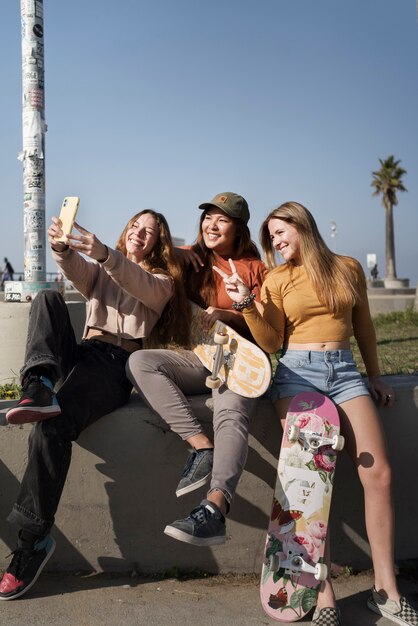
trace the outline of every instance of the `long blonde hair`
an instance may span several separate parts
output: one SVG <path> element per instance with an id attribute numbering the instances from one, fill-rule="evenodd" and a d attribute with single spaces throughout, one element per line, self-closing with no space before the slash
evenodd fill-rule
<path id="1" fill-rule="evenodd" d="M 150 273 L 162 273 L 171 276 L 174 282 L 174 295 L 165 307 L 163 312 L 147 340 L 147 347 L 154 346 L 164 346 L 172 342 L 185 347 L 189 344 L 190 312 L 185 292 L 184 285 L 183 273 L 174 248 L 168 223 L 163 215 L 151 209 L 146 209 L 139 212 L 128 221 L 116 244 L 116 249 L 127 256 L 126 241 L 126 234 L 141 215 L 150 214 L 157 222 L 159 234 L 156 244 L 140 265 Z"/>
<path id="2" fill-rule="evenodd" d="M 264 221 L 260 230 L 260 239 L 267 267 L 271 269 L 276 267 L 276 252 L 273 245 L 268 226 L 272 219 L 277 218 L 292 225 L 298 231 L 300 243 L 300 258 L 310 281 L 320 302 L 332 313 L 338 313 L 347 306 L 353 306 L 359 299 L 357 276 L 354 270 L 352 263 L 348 262 L 348 258 L 334 253 L 328 248 L 321 235 L 312 214 L 301 204 L 291 201 L 283 204 L 271 212 Z"/>

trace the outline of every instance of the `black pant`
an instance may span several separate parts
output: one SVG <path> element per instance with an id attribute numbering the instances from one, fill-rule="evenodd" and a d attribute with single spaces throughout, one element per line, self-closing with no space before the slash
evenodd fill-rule
<path id="1" fill-rule="evenodd" d="M 65 302 L 58 292 L 51 290 L 44 290 L 38 293 L 31 306 L 24 366 L 21 371 L 22 377 L 33 366 L 49 367 L 53 382 L 59 379 L 63 382 L 56 395 L 61 409 L 61 415 L 36 423 L 30 433 L 28 462 L 17 500 L 7 520 L 19 528 L 40 536 L 47 534 L 52 527 L 70 464 L 72 444 L 84 429 L 104 415 L 125 404 L 129 399 L 132 386 L 125 374 L 125 365 L 130 353 L 120 348 L 97 340 L 87 340 L 77 345 Z"/>

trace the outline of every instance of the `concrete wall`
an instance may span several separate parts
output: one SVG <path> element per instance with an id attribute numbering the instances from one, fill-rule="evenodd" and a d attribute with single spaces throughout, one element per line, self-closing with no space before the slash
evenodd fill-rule
<path id="1" fill-rule="evenodd" d="M 9 383 L 19 382 L 19 373 L 24 361 L 25 346 L 30 308 L 30 303 L 13 303 L 0 301 L 0 386 Z M 80 295 L 79 300 L 67 302 L 68 309 L 77 340 L 81 339 L 85 321 L 86 309 L 86 305 L 85 301 L 80 301 Z"/>
<path id="2" fill-rule="evenodd" d="M 390 293 L 391 290 L 382 289 L 380 290 L 375 289 L 368 291 L 368 295 L 370 310 L 373 317 L 378 314 L 382 314 L 402 311 L 415 306 L 415 310 L 418 310 L 418 301 L 414 290 L 408 290 L 411 292 L 402 294 L 398 293 Z"/>
<path id="3" fill-rule="evenodd" d="M 176 499 L 175 489 L 188 453 L 184 443 L 168 429 L 159 417 L 144 406 L 136 395 L 129 404 L 88 428 L 73 447 L 73 459 L 54 530 L 58 546 L 50 567 L 57 570 L 75 570 L 136 571 L 144 573 L 197 569 L 212 572 L 259 573 L 276 472 L 277 458 L 282 432 L 268 399 L 261 401 L 251 429 L 249 457 L 227 523 L 228 542 L 224 546 L 201 549 L 172 540 L 163 534 L 164 525 L 188 514 L 204 495 L 204 489 Z M 415 462 L 418 436 L 418 378 L 412 377 L 388 377 L 397 394 L 395 408 L 380 410 L 394 471 L 394 499 L 397 517 L 396 536 L 396 558 L 418 558 L 418 536 L 410 531 L 418 519 L 418 499 L 416 495 L 418 472 Z M 333 499 L 332 526 L 333 561 L 359 568 L 370 567 L 369 553 L 364 524 L 362 494 L 356 472 L 346 454 L 342 452 L 339 459 Z M 14 548 L 14 534 L 5 519 L 13 503 L 26 462 L 27 437 L 31 426 L 3 426 L 0 430 L 0 567 L 5 566 L 5 556 Z M 207 396 L 195 396 L 192 401 L 196 413 L 210 432 L 211 412 Z M 0 405 L 3 413 L 12 403 L 3 401 Z"/>

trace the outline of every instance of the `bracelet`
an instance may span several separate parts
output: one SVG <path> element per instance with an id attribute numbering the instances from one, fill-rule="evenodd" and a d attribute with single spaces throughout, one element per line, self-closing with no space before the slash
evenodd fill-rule
<path id="1" fill-rule="evenodd" d="M 239 303 L 235 302 L 232 303 L 232 306 L 235 310 L 240 311 L 250 306 L 255 298 L 256 297 L 254 293 L 250 293 L 249 295 L 240 302 Z"/>

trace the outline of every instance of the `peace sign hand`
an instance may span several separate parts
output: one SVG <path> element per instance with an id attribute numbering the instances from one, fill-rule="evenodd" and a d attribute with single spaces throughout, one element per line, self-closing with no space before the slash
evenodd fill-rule
<path id="1" fill-rule="evenodd" d="M 75 234 L 74 232 L 68 235 L 67 242 L 70 248 L 79 252 L 83 253 L 83 254 L 100 262 L 106 260 L 108 253 L 107 246 L 100 241 L 94 234 L 81 227 L 78 223 L 74 223 L 74 228 L 81 234 L 79 235 Z"/>
<path id="2" fill-rule="evenodd" d="M 222 277 L 226 291 L 231 300 L 237 303 L 241 303 L 250 293 L 250 289 L 243 281 L 237 272 L 236 268 L 232 259 L 229 259 L 229 265 L 230 265 L 232 274 L 229 276 L 222 270 L 216 266 L 212 268 Z"/>

